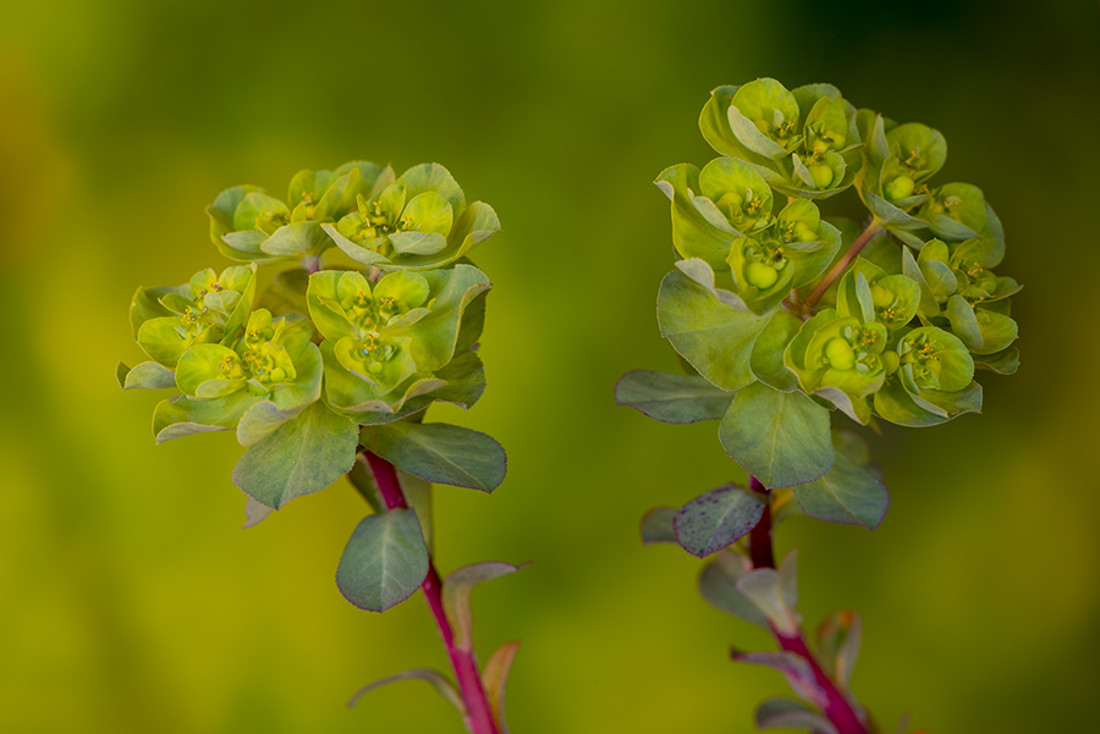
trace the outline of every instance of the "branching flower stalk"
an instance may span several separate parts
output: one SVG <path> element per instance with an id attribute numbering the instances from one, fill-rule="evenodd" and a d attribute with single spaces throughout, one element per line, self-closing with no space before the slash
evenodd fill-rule
<path id="1" fill-rule="evenodd" d="M 211 239 L 222 255 L 244 264 L 201 271 L 180 287 L 138 288 L 129 311 L 135 338 L 150 360 L 130 368 L 120 362 L 116 376 L 124 389 L 175 389 L 179 393 L 157 404 L 152 422 L 157 443 L 195 433 L 232 430 L 245 450 L 233 472 L 232 481 L 247 495 L 246 514 L 250 527 L 297 497 L 323 490 L 346 476 L 374 510 L 355 527 L 339 562 L 335 578 L 340 592 L 357 607 L 381 613 L 423 589 L 453 667 L 458 687 L 445 674 L 427 668 L 403 672 L 368 685 L 353 696 L 350 705 L 379 685 L 412 678 L 424 680 L 459 710 L 471 734 L 507 734 L 503 716 L 504 684 L 519 643 L 504 644 L 480 670 L 474 655 L 470 595 L 475 584 L 518 570 L 511 563 L 485 562 L 459 568 L 442 580 L 432 559 L 432 483 L 492 491 L 504 481 L 505 452 L 492 437 L 458 426 L 424 421 L 436 400 L 471 407 L 486 387 L 477 347 L 484 322 L 488 277 L 467 260 L 469 251 L 500 228 L 494 209 L 483 202 L 469 203 L 452 175 L 439 164 L 420 164 L 400 174 L 366 161 L 352 161 L 332 171 L 302 170 L 292 178 L 285 203 L 255 186 L 237 186 L 222 192 L 208 209 Z M 283 265 L 264 292 L 257 294 L 258 267 Z M 326 267 L 323 255 L 335 247 L 355 264 L 351 267 Z"/>
<path id="2" fill-rule="evenodd" d="M 849 679 L 859 647 L 860 619 L 854 612 L 836 612 L 821 625 L 813 648 L 804 636 L 797 607 L 796 553 L 776 563 L 772 542 L 774 528 L 793 513 L 875 529 L 884 519 L 890 497 L 861 437 L 832 423 L 838 412 L 860 426 L 875 428 L 883 421 L 914 428 L 935 425 L 981 409 L 982 391 L 975 370 L 1011 375 L 1018 367 L 1017 330 L 1008 299 L 1021 288 L 1013 279 L 992 273 L 1004 256 L 1003 228 L 979 188 L 970 184 L 931 182 L 946 161 L 947 143 L 938 131 L 919 123 L 898 124 L 869 109 L 856 109 L 832 85 L 814 84 L 789 90 L 772 78 L 714 89 L 698 120 L 704 137 L 720 155 L 701 169 L 684 163 L 665 169 L 655 181 L 671 202 L 673 244 L 681 258 L 661 284 L 656 308 L 661 332 L 678 354 L 687 375 L 633 370 L 616 384 L 616 401 L 669 424 L 719 419 L 718 438 L 725 452 L 749 474 L 748 487 L 729 482 L 680 506 L 656 508 L 642 519 L 643 541 L 675 543 L 698 557 L 712 557 L 699 576 L 699 591 L 711 605 L 766 629 L 776 638 L 778 652 L 734 653 L 735 659 L 781 670 L 801 700 L 773 699 L 758 707 L 757 726 L 803 728 L 818 734 L 865 734 L 879 729 L 850 692 Z M 869 224 L 823 214 L 818 203 L 854 188 Z"/>

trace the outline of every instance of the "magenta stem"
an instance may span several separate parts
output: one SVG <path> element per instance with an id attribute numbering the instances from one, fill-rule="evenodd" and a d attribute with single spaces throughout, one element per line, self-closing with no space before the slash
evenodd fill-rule
<path id="1" fill-rule="evenodd" d="M 421 587 L 434 617 L 448 654 L 458 682 L 460 693 L 465 704 L 467 726 L 472 734 L 499 734 L 499 730 L 486 696 L 477 663 L 472 650 L 462 649 L 456 646 L 453 630 L 446 616 L 442 602 L 442 582 L 433 562 L 429 559 L 429 572 Z M 408 508 L 395 468 L 391 463 L 369 451 L 363 451 L 388 510 Z"/>
<path id="2" fill-rule="evenodd" d="M 796 654 L 809 664 L 814 674 L 817 685 L 825 694 L 827 699 L 823 712 L 840 734 L 867 734 L 867 729 L 858 716 L 851 703 L 824 671 L 807 645 L 801 628 L 793 635 L 784 634 L 772 626 L 772 632 L 782 650 Z M 769 491 L 754 476 L 749 478 L 752 490 L 760 493 L 769 499 L 760 520 L 750 532 L 748 542 L 751 562 L 754 568 L 775 568 L 772 534 L 772 523 Z"/>

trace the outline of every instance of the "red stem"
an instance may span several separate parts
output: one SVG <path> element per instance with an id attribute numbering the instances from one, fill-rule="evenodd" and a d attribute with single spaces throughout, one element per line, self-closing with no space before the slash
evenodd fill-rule
<path id="1" fill-rule="evenodd" d="M 828 697 L 823 712 L 840 734 L 867 734 L 867 728 L 860 720 L 851 703 L 824 671 L 806 643 L 801 628 L 793 635 L 783 634 L 772 625 L 772 632 L 782 650 L 793 653 L 804 659 L 811 666 L 817 685 Z M 765 510 L 757 524 L 750 532 L 748 542 L 751 562 L 754 568 L 775 568 L 772 534 L 772 522 L 769 501 L 765 506 Z M 750 480 L 751 489 L 768 497 L 768 490 L 753 475 Z"/>
<path id="2" fill-rule="evenodd" d="M 437 624 L 457 679 L 460 692 L 466 708 L 466 724 L 472 734 L 499 734 L 499 730 L 486 696 L 477 663 L 472 650 L 464 650 L 455 645 L 454 633 L 444 610 L 441 597 L 442 582 L 433 562 L 429 559 L 429 572 L 421 587 Z M 394 465 L 369 451 L 363 451 L 388 510 L 408 508 Z"/>
<path id="3" fill-rule="evenodd" d="M 827 291 L 831 286 L 843 273 L 866 245 L 882 228 L 880 222 L 876 217 L 858 237 L 840 259 L 826 274 L 820 282 L 802 303 L 802 307 L 808 312 Z"/>

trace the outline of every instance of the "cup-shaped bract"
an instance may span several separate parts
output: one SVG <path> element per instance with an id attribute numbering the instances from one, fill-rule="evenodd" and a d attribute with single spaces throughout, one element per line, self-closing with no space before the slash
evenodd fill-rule
<path id="1" fill-rule="evenodd" d="M 861 423 L 866 423 L 869 417 L 869 404 L 866 399 L 882 387 L 891 361 L 883 356 L 890 338 L 886 327 L 874 321 L 863 322 L 854 316 L 842 316 L 836 309 L 824 309 L 805 322 L 785 350 L 784 363 L 797 377 L 802 390 L 811 395 L 820 391 L 831 401 L 841 406 L 833 391 L 838 391 L 848 398 L 843 403 L 846 412 Z"/>
<path id="2" fill-rule="evenodd" d="M 229 266 L 220 275 L 211 269 L 199 271 L 187 283 L 177 287 L 139 288 L 133 297 L 130 310 L 130 319 L 135 337 L 144 352 L 155 361 L 173 370 L 181 355 L 193 345 L 204 343 L 223 343 L 233 340 L 244 323 L 254 302 L 256 289 L 255 266 Z"/>
<path id="3" fill-rule="evenodd" d="M 267 417 L 270 431 L 319 399 L 323 374 L 320 350 L 312 342 L 313 330 L 308 319 L 298 315 L 288 315 L 275 318 L 264 308 L 249 313 L 247 324 L 239 337 L 220 343 L 202 343 L 191 346 L 179 359 L 174 380 L 182 394 L 157 405 L 154 411 L 154 432 L 159 442 L 191 433 L 234 428 L 249 409 L 260 403 L 270 403 L 273 413 Z"/>
<path id="4" fill-rule="evenodd" d="M 449 172 L 440 164 L 426 163 L 410 168 L 394 181 L 370 194 L 357 196 L 355 210 L 340 218 L 334 225 L 326 224 L 323 229 L 343 251 L 358 262 L 388 271 L 397 269 L 422 270 L 445 267 L 464 256 L 479 243 L 500 229 L 500 224 L 492 207 L 480 201 L 467 205 L 463 191 Z"/>
<path id="5" fill-rule="evenodd" d="M 232 347 L 219 344 L 197 344 L 182 355 L 176 368 L 176 383 L 183 394 L 191 398 L 218 399 L 241 390 L 272 400 L 283 410 L 299 407 L 307 397 L 311 388 L 307 388 L 306 395 L 292 389 L 296 386 L 319 384 L 320 372 L 316 345 L 311 343 L 312 329 L 308 320 L 295 314 L 274 319 L 266 308 L 251 312 L 244 332 Z"/>
<path id="6" fill-rule="evenodd" d="M 334 223 L 355 209 L 359 197 L 370 196 L 393 181 L 393 170 L 365 161 L 351 161 L 332 171 L 301 170 L 291 179 L 286 202 L 269 195 L 261 188 L 247 185 L 233 187 L 222 192 L 206 210 L 210 219 L 211 239 L 223 255 L 237 261 L 273 262 L 319 255 L 334 244 L 322 227 L 323 223 Z"/>
<path id="7" fill-rule="evenodd" d="M 927 242 L 915 260 L 908 254 L 903 255 L 903 266 L 910 277 L 919 282 L 922 294 L 918 314 L 924 325 L 935 325 L 947 329 L 957 336 L 972 354 L 987 357 L 998 355 L 993 360 L 983 359 L 980 365 L 1001 373 L 1015 371 L 1015 353 L 1007 354 L 1018 334 L 1017 323 L 1011 318 L 1009 298 L 1021 289 L 1013 278 L 998 276 L 989 269 L 982 266 L 981 255 L 987 250 L 980 239 L 968 240 L 953 246 L 937 239 Z"/>
<path id="8" fill-rule="evenodd" d="M 472 266 L 461 264 L 449 270 L 396 271 L 385 274 L 374 284 L 360 272 L 326 270 L 311 275 L 307 295 L 310 314 L 324 340 L 320 346 L 324 361 L 326 402 L 334 409 L 365 422 L 394 420 L 426 405 L 422 397 L 447 386 L 446 367 L 468 350 L 475 338 L 463 333 L 463 318 L 469 308 L 490 286 L 485 274 Z M 472 319 L 479 330 L 480 319 Z"/>
<path id="9" fill-rule="evenodd" d="M 925 326 L 913 329 L 902 335 L 891 352 L 897 356 L 897 368 L 874 398 L 875 412 L 888 421 L 907 426 L 925 426 L 944 422 L 964 413 L 981 411 L 982 389 L 973 379 L 975 367 L 974 362 L 965 344 L 956 336 L 935 326 Z"/>
<path id="10" fill-rule="evenodd" d="M 776 191 L 791 197 L 806 198 L 827 198 L 850 186 L 861 163 L 855 108 L 831 85 L 813 83 L 789 91 L 775 79 L 763 78 L 741 86 L 723 86 L 714 90 L 700 117 L 700 127 L 705 138 L 718 152 L 744 160 L 753 165 Z"/>

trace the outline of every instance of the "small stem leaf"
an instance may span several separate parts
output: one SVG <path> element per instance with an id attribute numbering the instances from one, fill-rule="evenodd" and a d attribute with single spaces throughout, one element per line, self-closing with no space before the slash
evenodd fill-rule
<path id="1" fill-rule="evenodd" d="M 325 489 L 350 470 L 355 460 L 357 440 L 356 426 L 350 419 L 335 414 L 319 401 L 293 419 L 283 424 L 268 437 L 248 448 L 233 470 L 232 479 L 238 487 L 261 502 L 277 509 L 293 498 Z"/>
<path id="2" fill-rule="evenodd" d="M 674 517 L 679 508 L 663 506 L 652 509 L 643 516 L 640 523 L 640 533 L 643 544 L 647 545 L 663 543 L 677 543 L 674 528 Z"/>
<path id="3" fill-rule="evenodd" d="M 615 385 L 615 398 L 618 405 L 627 405 L 654 419 L 667 423 L 682 424 L 721 419 L 727 410 L 734 394 L 719 389 L 702 377 L 695 375 L 679 375 L 643 370 L 627 372 Z"/>
<path id="4" fill-rule="evenodd" d="M 249 496 L 246 498 L 245 513 L 245 523 L 241 529 L 247 529 L 256 526 L 276 510 Z"/>
<path id="5" fill-rule="evenodd" d="M 442 599 L 445 612 L 454 630 L 455 636 L 455 646 L 459 649 L 468 651 L 472 650 L 471 632 L 473 620 L 470 598 L 473 588 L 479 583 L 513 573 L 524 566 L 491 561 L 468 565 L 451 572 L 443 581 Z"/>
<path id="6" fill-rule="evenodd" d="M 824 475 L 834 464 L 834 452 L 830 439 L 828 411 L 800 392 L 781 392 L 761 383 L 755 383 L 738 391 L 719 428 L 719 438 L 728 455 L 768 488 L 786 487 L 812 481 Z"/>
<path id="7" fill-rule="evenodd" d="M 355 692 L 348 702 L 348 707 L 354 707 L 362 696 L 370 691 L 388 684 L 404 680 L 421 680 L 432 686 L 444 700 L 451 704 L 464 716 L 466 715 L 463 701 L 456 687 L 447 676 L 433 669 L 419 668 L 398 673 L 368 684 Z"/>
<path id="8" fill-rule="evenodd" d="M 828 693 L 819 686 L 809 662 L 795 653 L 786 651 L 751 653 L 740 653 L 735 651 L 731 654 L 735 661 L 770 667 L 783 673 L 795 693 L 810 703 L 823 708 L 829 703 Z"/>
<path id="9" fill-rule="evenodd" d="M 371 451 L 408 472 L 429 482 L 470 488 L 490 492 L 502 484 L 506 471 L 506 457 L 503 448 L 493 439 L 485 434 L 457 426 L 442 423 L 420 424 L 407 421 L 397 422 L 363 428 L 360 439 Z"/>
<path id="10" fill-rule="evenodd" d="M 807 729 L 815 734 L 838 734 L 836 729 L 828 719 L 801 702 L 783 698 L 773 698 L 765 701 L 757 708 L 755 715 L 755 722 L 758 729 L 781 728 L 787 729 L 802 728 Z"/>
<path id="11" fill-rule="evenodd" d="M 355 529 L 339 562 L 336 581 L 341 593 L 355 606 L 370 611 L 382 612 L 405 600 L 417 590 L 428 575 L 429 555 L 415 511 L 408 509 L 394 509 L 381 514 L 370 515 L 363 519 Z"/>
<path id="12" fill-rule="evenodd" d="M 520 641 L 506 642 L 494 652 L 486 664 L 482 676 L 484 687 L 493 713 L 501 734 L 509 734 L 505 719 L 505 692 L 508 675 L 515 656 L 520 646 Z"/>
<path id="13" fill-rule="evenodd" d="M 847 688 L 860 650 L 862 630 L 861 618 L 858 613 L 848 610 L 842 610 L 833 613 L 822 622 L 818 629 L 818 643 L 816 656 L 829 676 L 842 688 Z"/>
<path id="14" fill-rule="evenodd" d="M 164 389 L 176 387 L 175 376 L 173 371 L 156 362 L 150 361 L 139 363 L 132 369 L 120 361 L 116 368 L 116 377 L 122 390 L 139 389 Z"/>
<path id="15" fill-rule="evenodd" d="M 685 504 L 674 516 L 674 528 L 677 542 L 688 552 L 701 558 L 723 549 L 748 534 L 760 519 L 766 502 L 760 494 L 745 490 L 731 483 L 702 494 Z"/>
<path id="16" fill-rule="evenodd" d="M 737 588 L 738 579 L 752 571 L 751 565 L 746 558 L 736 553 L 729 552 L 720 554 L 703 568 L 698 579 L 698 589 L 705 601 L 720 611 L 727 613 L 765 629 L 769 629 L 767 618 L 754 603 Z"/>
<path id="17" fill-rule="evenodd" d="M 760 568 L 745 574 L 736 581 L 737 590 L 751 601 L 773 626 L 786 635 L 797 635 L 802 617 L 788 601 L 790 587 L 783 573 L 769 568 Z"/>

